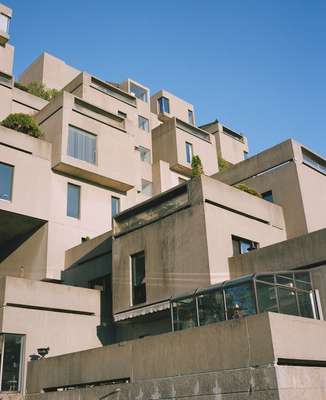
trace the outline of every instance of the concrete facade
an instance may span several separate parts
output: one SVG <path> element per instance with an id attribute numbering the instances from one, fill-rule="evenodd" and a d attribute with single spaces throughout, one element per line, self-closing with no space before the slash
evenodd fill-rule
<path id="1" fill-rule="evenodd" d="M 151 96 L 149 87 L 133 79 L 113 82 L 68 65 L 57 57 L 44 52 L 23 72 L 17 84 L 13 75 L 14 50 L 8 30 L 0 33 L 0 122 L 12 113 L 30 114 L 39 125 L 43 137 L 37 138 L 0 126 L 0 395 L 20 397 L 24 394 L 28 359 L 37 349 L 50 347 L 49 358 L 29 362 L 26 400 L 54 400 L 113 396 L 120 399 L 271 399 L 326 399 L 325 374 L 326 356 L 324 342 L 326 330 L 322 310 L 326 310 L 326 264 L 325 243 L 326 159 L 291 139 L 248 159 L 248 138 L 217 120 L 200 126 L 192 104 L 163 89 Z M 283 281 L 275 290 L 269 280 L 264 301 L 279 299 L 279 293 L 284 294 L 285 314 L 263 313 L 255 294 L 256 303 L 246 315 L 239 309 L 253 289 L 224 293 L 222 304 L 212 297 L 206 306 L 213 309 L 223 305 L 226 322 L 200 323 L 205 303 L 199 307 L 199 293 L 214 293 L 218 284 L 233 278 L 246 279 L 245 275 L 258 272 L 290 271 L 308 269 L 309 281 L 293 280 L 301 289 Z M 174 328 L 174 299 L 184 300 L 184 323 L 191 312 L 189 298 L 196 303 L 197 328 Z M 36 96 L 22 86 L 35 82 L 60 92 L 49 101 Z M 204 173 L 195 176 L 192 168 L 193 156 L 200 156 Z M 0 4 L 0 14 L 12 18 L 11 9 Z M 133 291 L 140 287 L 144 289 L 140 300 L 134 301 Z M 239 189 L 241 183 L 258 192 L 256 196 Z M 18 360 L 11 346 L 23 343 Z M 234 313 L 229 317 L 227 302 L 234 302 Z M 298 313 L 290 309 L 295 294 Z M 22 378 L 19 390 L 17 383 L 17 365 Z"/>

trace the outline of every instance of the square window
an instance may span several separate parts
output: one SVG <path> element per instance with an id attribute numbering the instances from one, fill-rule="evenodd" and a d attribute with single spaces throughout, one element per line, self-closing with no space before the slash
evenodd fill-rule
<path id="1" fill-rule="evenodd" d="M 138 116 L 138 127 L 143 130 L 147 132 L 149 132 L 149 120 L 147 118 L 140 116 Z"/>
<path id="2" fill-rule="evenodd" d="M 131 278 L 132 282 L 132 305 L 142 304 L 146 302 L 146 284 L 145 280 L 146 276 L 145 269 L 145 255 L 144 251 L 138 253 L 131 256 L 131 270 L 132 274 Z"/>
<path id="3" fill-rule="evenodd" d="M 269 191 L 268 191 L 264 193 L 262 193 L 262 198 L 265 200 L 273 203 L 273 194 L 271 190 Z"/>
<path id="4" fill-rule="evenodd" d="M 80 186 L 69 183 L 68 183 L 67 204 L 67 216 L 69 216 L 75 218 L 80 218 Z"/>
<path id="5" fill-rule="evenodd" d="M 138 148 L 140 153 L 140 157 L 141 161 L 149 163 L 151 163 L 151 154 L 150 150 L 142 146 L 139 146 Z"/>
<path id="6" fill-rule="evenodd" d="M 10 165 L 4 163 L 0 163 L 0 199 L 9 201 L 12 199 L 12 195 L 13 177 L 14 167 Z"/>
<path id="7" fill-rule="evenodd" d="M 152 182 L 148 181 L 144 179 L 142 179 L 141 182 L 142 186 L 141 191 L 142 194 L 144 194 L 148 196 L 152 196 L 153 189 L 152 186 Z"/>
<path id="8" fill-rule="evenodd" d="M 256 249 L 259 248 L 259 243 L 249 240 L 238 237 L 232 235 L 233 255 L 234 256 L 247 253 L 248 252 Z"/>
<path id="9" fill-rule="evenodd" d="M 85 161 L 96 165 L 96 143 L 97 139 L 96 135 L 87 132 L 83 130 L 70 125 L 69 124 L 68 137 L 68 155 L 77 159 Z"/>
<path id="10" fill-rule="evenodd" d="M 137 98 L 147 103 L 148 101 L 148 91 L 144 88 L 135 84 L 136 83 L 131 82 L 130 85 L 130 93 L 134 95 Z"/>

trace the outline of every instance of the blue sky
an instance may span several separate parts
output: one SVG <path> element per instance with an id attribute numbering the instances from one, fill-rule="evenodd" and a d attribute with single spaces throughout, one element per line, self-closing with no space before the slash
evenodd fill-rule
<path id="1" fill-rule="evenodd" d="M 152 0 L 55 0 L 1 0 L 14 9 L 14 14 L 11 26 L 11 43 L 16 46 L 15 65 L 15 76 L 19 75 L 41 52 L 46 51 L 63 59 L 69 64 L 107 80 L 120 81 L 130 77 L 148 86 L 153 93 L 162 88 L 166 89 L 195 105 L 198 124 L 209 122 L 217 118 L 226 125 L 247 135 L 252 154 L 292 137 L 325 156 L 326 116 L 326 0 L 167 0 L 159 2 Z"/>

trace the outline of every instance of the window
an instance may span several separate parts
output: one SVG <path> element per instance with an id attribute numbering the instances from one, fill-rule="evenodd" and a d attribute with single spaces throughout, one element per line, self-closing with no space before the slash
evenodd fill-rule
<path id="1" fill-rule="evenodd" d="M 119 198 L 112 196 L 111 199 L 111 212 L 112 218 L 120 212 L 120 198 Z"/>
<path id="2" fill-rule="evenodd" d="M 236 255 L 244 254 L 259 247 L 259 244 L 256 242 L 241 238 L 234 236 L 232 236 L 233 254 L 233 256 L 238 256 Z"/>
<path id="3" fill-rule="evenodd" d="M 13 175 L 14 167 L 10 165 L 2 163 L 0 163 L 0 199 L 5 200 L 11 200 L 12 198 L 12 191 Z"/>
<path id="4" fill-rule="evenodd" d="M 78 128 L 69 125 L 68 138 L 68 155 L 77 159 L 85 161 L 94 164 L 96 163 L 96 135 L 87 132 Z"/>
<path id="5" fill-rule="evenodd" d="M 118 111 L 118 115 L 123 118 L 127 118 L 127 114 L 121 111 Z"/>
<path id="6" fill-rule="evenodd" d="M 188 110 L 188 122 L 193 125 L 194 125 L 194 117 L 193 112 L 192 110 Z"/>
<path id="7" fill-rule="evenodd" d="M 150 150 L 144 147 L 140 146 L 139 147 L 140 157 L 141 161 L 149 163 L 151 163 L 151 154 Z"/>
<path id="8" fill-rule="evenodd" d="M 0 31 L 6 33 L 10 32 L 9 31 L 9 24 L 10 18 L 5 15 L 0 13 Z"/>
<path id="9" fill-rule="evenodd" d="M 149 120 L 147 118 L 140 116 L 138 116 L 138 127 L 143 130 L 147 132 L 149 132 Z"/>
<path id="10" fill-rule="evenodd" d="M 75 185 L 70 183 L 68 183 L 67 204 L 67 216 L 69 216 L 75 218 L 80 218 L 80 186 Z"/>
<path id="11" fill-rule="evenodd" d="M 132 305 L 142 304 L 146 302 L 146 294 L 145 271 L 145 255 L 144 251 L 138 253 L 131 256 L 132 280 Z"/>
<path id="12" fill-rule="evenodd" d="M 262 198 L 265 200 L 273 203 L 273 195 L 272 191 L 268 191 L 263 193 L 262 194 Z"/>
<path id="13" fill-rule="evenodd" d="M 191 143 L 186 142 L 185 147 L 186 145 L 186 162 L 190 164 L 191 164 L 193 156 L 193 147 Z"/>
<path id="14" fill-rule="evenodd" d="M 130 85 L 130 93 L 135 95 L 135 97 L 147 103 L 148 101 L 148 92 L 146 89 L 139 86 L 131 82 Z"/>
<path id="15" fill-rule="evenodd" d="M 152 196 L 152 182 L 148 181 L 144 179 L 142 179 L 141 182 L 142 186 L 141 193 L 150 196 Z"/>
<path id="16" fill-rule="evenodd" d="M 159 112 L 162 113 L 170 113 L 170 110 L 169 99 L 165 97 L 160 97 L 158 100 L 159 108 Z"/>
<path id="17" fill-rule="evenodd" d="M 249 158 L 249 153 L 246 151 L 243 152 L 244 160 L 245 160 Z"/>
<path id="18" fill-rule="evenodd" d="M 2 334 L 0 337 L 0 358 L 2 362 L 0 368 L 0 392 L 19 392 L 21 389 L 22 363 L 23 343 L 23 336 L 11 334 Z"/>

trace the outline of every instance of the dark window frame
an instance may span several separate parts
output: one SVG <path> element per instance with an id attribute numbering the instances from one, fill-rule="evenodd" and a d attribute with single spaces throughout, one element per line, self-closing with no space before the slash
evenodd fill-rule
<path id="1" fill-rule="evenodd" d="M 146 289 L 146 263 L 145 250 L 133 254 L 130 256 L 131 270 L 131 306 L 135 306 L 146 303 L 147 296 Z M 142 271 L 136 271 L 141 267 Z"/>

